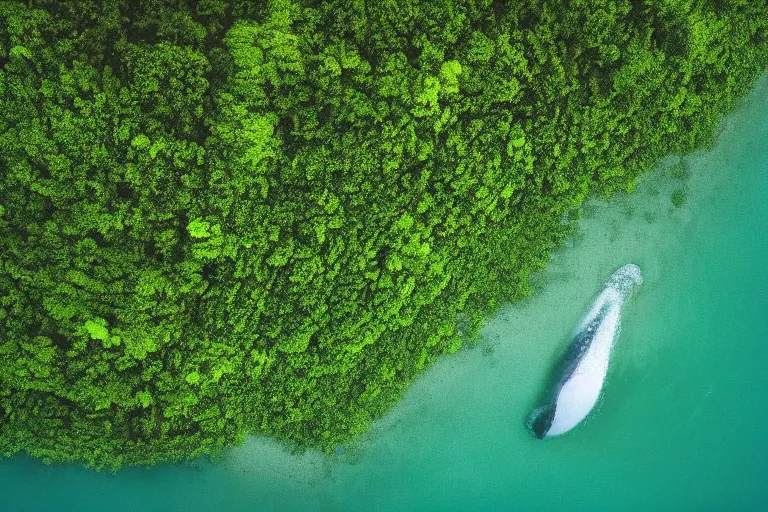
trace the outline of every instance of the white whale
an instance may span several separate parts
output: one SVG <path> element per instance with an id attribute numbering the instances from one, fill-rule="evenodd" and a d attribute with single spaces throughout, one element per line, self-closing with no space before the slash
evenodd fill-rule
<path id="1" fill-rule="evenodd" d="M 543 405 L 535 410 L 529 419 L 529 427 L 537 438 L 547 438 L 557 436 L 569 431 L 581 422 L 594 407 L 599 397 L 607 372 L 612 348 L 619 331 L 621 311 L 626 298 L 633 287 L 642 283 L 642 277 L 639 267 L 633 264 L 627 264 L 613 274 L 585 317 L 574 333 L 573 340 L 562 360 L 556 375 L 555 384 L 547 395 Z"/>

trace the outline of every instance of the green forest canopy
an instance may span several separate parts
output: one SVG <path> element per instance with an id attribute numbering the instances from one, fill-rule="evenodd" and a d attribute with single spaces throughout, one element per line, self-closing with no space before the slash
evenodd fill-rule
<path id="1" fill-rule="evenodd" d="M 685 153 L 711 141 L 714 126 L 768 65 L 768 5 L 748 0 L 594 0 L 271 1 L 39 0 L 0 3 L 0 455 L 25 451 L 46 461 L 81 461 L 96 467 L 148 464 L 216 453 L 252 432 L 277 437 L 300 447 L 332 448 L 362 432 L 399 398 L 411 380 L 440 355 L 456 351 L 498 305 L 530 294 L 529 277 L 567 235 L 568 223 L 588 196 L 631 189 L 636 178 L 669 153 Z"/>

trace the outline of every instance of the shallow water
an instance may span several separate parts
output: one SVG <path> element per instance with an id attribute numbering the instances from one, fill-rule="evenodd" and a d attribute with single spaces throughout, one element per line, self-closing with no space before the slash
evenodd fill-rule
<path id="1" fill-rule="evenodd" d="M 768 229 L 768 75 L 760 81 L 743 106 L 725 121 L 715 149 L 686 157 L 690 172 L 686 179 L 669 177 L 674 157 L 642 180 L 634 194 L 589 204 L 574 243 L 553 255 L 550 267 L 537 278 L 537 295 L 523 304 L 505 308 L 484 328 L 480 344 L 443 359 L 414 384 L 404 400 L 361 441 L 338 455 L 290 455 L 274 441 L 255 438 L 229 453 L 221 463 L 123 470 L 115 476 L 74 467 L 46 466 L 25 458 L 0 461 L 0 509 L 5 510 L 233 510 L 597 510 L 763 510 L 768 497 L 768 436 L 764 435 L 768 414 L 768 275 L 764 269 Z M 558 439 L 540 441 L 528 433 L 523 422 L 541 397 L 548 373 L 568 342 L 570 335 L 612 272 L 630 261 L 642 267 L 644 283 L 624 307 L 622 323 L 601 401 L 585 423 Z M 687 199 L 678 209 L 670 199 L 674 190 L 684 189 Z"/>

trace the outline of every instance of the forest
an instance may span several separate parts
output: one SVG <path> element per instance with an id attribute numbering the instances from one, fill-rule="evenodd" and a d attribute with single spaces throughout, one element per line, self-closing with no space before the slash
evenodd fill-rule
<path id="1" fill-rule="evenodd" d="M 499 306 L 532 294 L 531 277 L 570 235 L 586 198 L 630 192 L 639 176 L 670 154 L 684 154 L 712 144 L 717 124 L 768 67 L 768 3 L 746 0 L 225 0 L 0 0 L 0 457 L 24 453 L 47 462 L 74 462 L 105 469 L 214 456 L 252 434 L 276 437 L 295 449 L 332 450 L 355 439 L 398 400 L 415 377 L 442 355 L 458 351 Z"/>

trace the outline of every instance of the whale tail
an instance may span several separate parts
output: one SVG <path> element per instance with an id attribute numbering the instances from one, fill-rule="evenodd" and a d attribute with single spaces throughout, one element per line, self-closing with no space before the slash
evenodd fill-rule
<path id="1" fill-rule="evenodd" d="M 526 427 L 539 439 L 543 439 L 546 435 L 550 428 L 554 418 L 556 408 L 554 402 L 535 409 L 526 422 Z"/>

